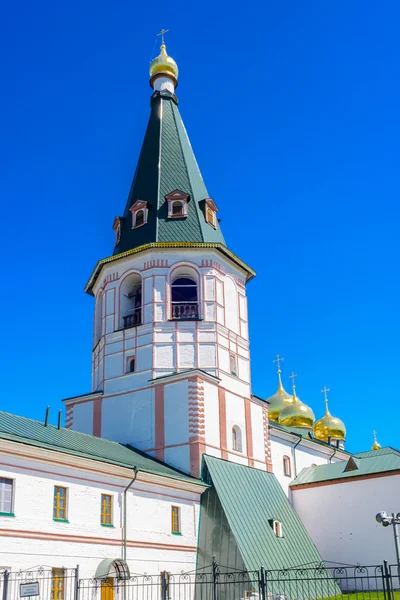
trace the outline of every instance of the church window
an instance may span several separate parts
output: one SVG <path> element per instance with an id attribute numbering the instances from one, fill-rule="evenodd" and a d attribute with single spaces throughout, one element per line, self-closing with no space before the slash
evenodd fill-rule
<path id="1" fill-rule="evenodd" d="M 212 210 L 211 208 L 207 208 L 207 222 L 213 226 L 215 226 L 215 214 Z"/>
<path id="2" fill-rule="evenodd" d="M 13 499 L 13 480 L 6 478 L 0 478 L 0 514 L 5 515 L 12 514 L 13 505 L 12 507 Z"/>
<path id="3" fill-rule="evenodd" d="M 133 273 L 129 275 L 122 281 L 120 289 L 120 328 L 125 329 L 138 326 L 142 324 L 142 280 L 139 274 Z"/>
<path id="4" fill-rule="evenodd" d="M 274 520 L 273 523 L 273 527 L 274 533 L 276 537 L 283 537 L 282 528 L 282 524 L 280 521 Z"/>
<path id="5" fill-rule="evenodd" d="M 236 356 L 234 353 L 230 353 L 230 371 L 232 375 L 237 376 L 237 361 Z"/>
<path id="6" fill-rule="evenodd" d="M 171 316 L 172 319 L 187 320 L 199 319 L 198 288 L 196 280 L 189 274 L 183 273 L 176 276 L 178 277 L 172 281 L 171 290 L 172 305 Z"/>
<path id="7" fill-rule="evenodd" d="M 101 525 L 106 526 L 112 526 L 112 496 L 108 494 L 101 494 Z"/>
<path id="8" fill-rule="evenodd" d="M 172 506 L 171 509 L 171 532 L 174 534 L 180 534 L 181 532 L 180 515 L 180 508 L 176 506 Z"/>
<path id="9" fill-rule="evenodd" d="M 189 200 L 189 196 L 183 192 L 176 190 L 165 197 L 167 201 L 168 209 L 168 218 L 182 218 L 187 217 L 187 204 Z"/>
<path id="10" fill-rule="evenodd" d="M 135 221 L 135 227 L 138 227 L 144 224 L 144 212 L 143 210 L 139 210 L 138 212 L 137 210 Z"/>
<path id="11" fill-rule="evenodd" d="M 67 518 L 67 488 L 58 486 L 55 486 L 54 489 L 53 518 L 53 519 L 57 520 L 61 520 L 65 521 Z"/>
<path id="12" fill-rule="evenodd" d="M 52 568 L 51 592 L 51 600 L 64 600 L 65 592 L 65 570 L 62 568 Z"/>
<path id="13" fill-rule="evenodd" d="M 134 373 L 135 371 L 135 359 L 136 358 L 132 357 L 128 359 L 128 372 L 130 373 Z"/>
<path id="14" fill-rule="evenodd" d="M 291 477 L 291 462 L 289 457 L 288 456 L 284 456 L 283 459 L 283 467 L 284 475 L 288 477 Z"/>
<path id="15" fill-rule="evenodd" d="M 204 206 L 205 214 L 205 218 L 206 222 L 214 228 L 216 228 L 217 220 L 216 216 L 218 209 L 215 203 L 211 198 L 207 198 L 204 202 L 205 202 L 205 208 Z"/>
<path id="16" fill-rule="evenodd" d="M 240 426 L 239 428 L 236 424 L 232 429 L 232 446 L 233 450 L 238 452 L 242 452 L 242 436 Z"/>

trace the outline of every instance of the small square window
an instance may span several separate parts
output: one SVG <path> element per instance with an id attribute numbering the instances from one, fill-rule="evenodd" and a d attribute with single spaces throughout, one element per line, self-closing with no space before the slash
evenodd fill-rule
<path id="1" fill-rule="evenodd" d="M 175 534 L 179 534 L 181 533 L 180 512 L 180 508 L 172 505 L 171 510 L 171 532 Z"/>

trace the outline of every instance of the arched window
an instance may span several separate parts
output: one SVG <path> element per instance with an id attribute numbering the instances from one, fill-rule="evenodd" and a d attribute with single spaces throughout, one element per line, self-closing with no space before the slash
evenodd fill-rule
<path id="1" fill-rule="evenodd" d="M 102 317 L 103 311 L 102 307 L 103 301 L 103 294 L 104 293 L 100 292 L 97 297 L 96 301 L 95 314 L 94 339 L 94 345 L 96 345 L 100 338 L 102 334 Z"/>
<path id="2" fill-rule="evenodd" d="M 232 449 L 238 452 L 242 452 L 242 436 L 240 426 L 239 428 L 236 424 L 232 429 Z"/>
<path id="3" fill-rule="evenodd" d="M 288 477 L 291 477 L 291 462 L 289 457 L 288 456 L 284 456 L 283 459 L 283 467 L 284 475 Z"/>
<path id="4" fill-rule="evenodd" d="M 273 523 L 273 529 L 276 537 L 283 537 L 282 528 L 282 524 L 280 521 L 274 520 Z"/>
<path id="5" fill-rule="evenodd" d="M 318 465 L 314 463 L 311 464 L 312 467 L 316 467 Z"/>
<path id="6" fill-rule="evenodd" d="M 172 281 L 171 291 L 172 309 L 172 313 L 171 318 L 174 319 L 186 320 L 199 319 L 198 301 L 198 287 L 197 282 L 191 273 L 179 273 L 176 278 Z"/>
<path id="7" fill-rule="evenodd" d="M 129 372 L 131 373 L 135 372 L 135 358 L 133 357 L 129 359 Z"/>
<path id="8" fill-rule="evenodd" d="M 130 274 L 122 283 L 120 289 L 120 314 L 121 320 L 120 327 L 124 329 L 141 325 L 142 321 L 142 283 L 140 275 L 136 274 Z"/>
<path id="9" fill-rule="evenodd" d="M 144 210 L 140 210 L 136 212 L 135 219 L 135 227 L 138 227 L 144 224 Z"/>
<path id="10" fill-rule="evenodd" d="M 182 202 L 178 201 L 174 201 L 172 205 L 172 215 L 175 216 L 182 216 L 183 214 L 183 206 Z"/>

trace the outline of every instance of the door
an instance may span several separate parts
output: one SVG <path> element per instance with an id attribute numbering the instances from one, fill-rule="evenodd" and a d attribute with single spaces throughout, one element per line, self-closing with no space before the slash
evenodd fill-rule
<path id="1" fill-rule="evenodd" d="M 114 600 L 114 578 L 107 578 L 106 580 L 102 580 L 101 585 L 101 600 Z"/>

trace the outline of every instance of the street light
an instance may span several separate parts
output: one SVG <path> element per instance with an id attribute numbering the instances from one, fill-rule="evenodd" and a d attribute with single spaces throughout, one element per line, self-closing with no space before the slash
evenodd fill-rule
<path id="1" fill-rule="evenodd" d="M 376 521 L 384 527 L 387 527 L 392 524 L 394 535 L 396 552 L 398 569 L 399 574 L 400 576 L 400 548 L 398 528 L 397 527 L 400 523 L 400 513 L 388 515 L 385 511 L 380 511 L 376 516 Z"/>

